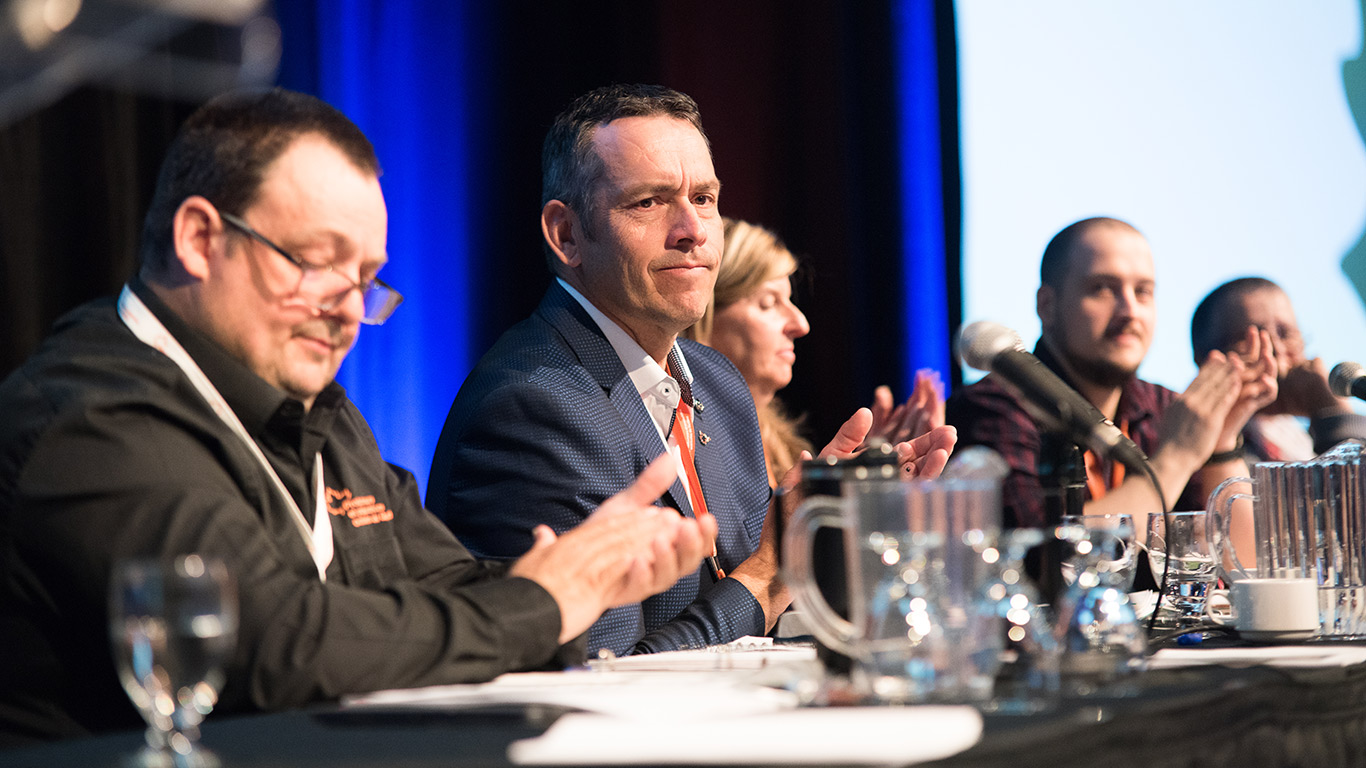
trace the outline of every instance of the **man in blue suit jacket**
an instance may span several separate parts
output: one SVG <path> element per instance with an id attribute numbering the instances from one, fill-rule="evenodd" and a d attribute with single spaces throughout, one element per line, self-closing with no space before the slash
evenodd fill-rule
<path id="1" fill-rule="evenodd" d="M 700 317 L 710 300 L 723 243 L 718 182 L 696 104 L 685 95 L 659 86 L 609 86 L 582 96 L 557 118 L 544 143 L 542 227 L 554 282 L 534 315 L 506 333 L 467 378 L 450 412 L 433 461 L 427 503 L 478 556 L 514 558 L 530 547 L 544 525 L 558 533 L 573 528 L 663 451 L 675 455 L 678 478 L 663 500 L 690 518 L 702 506 L 717 520 L 718 533 L 712 566 L 684 577 L 665 593 L 609 611 L 589 630 L 589 651 L 650 652 L 713 644 L 767 632 L 790 601 L 778 575 L 766 472 L 753 401 L 742 377 L 722 354 L 676 336 Z M 943 429 L 901 449 L 909 468 L 937 473 L 952 445 L 952 429 Z M 853 417 L 826 450 L 846 454 L 860 444 L 872 420 L 865 408 Z M 689 443 L 704 504 L 696 504 L 686 464 Z M 691 403 L 692 432 L 674 430 L 675 417 L 687 422 Z"/>

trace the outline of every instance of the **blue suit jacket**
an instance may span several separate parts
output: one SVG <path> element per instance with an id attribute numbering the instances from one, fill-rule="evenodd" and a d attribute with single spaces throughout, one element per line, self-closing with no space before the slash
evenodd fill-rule
<path id="1" fill-rule="evenodd" d="M 427 504 L 477 557 L 516 558 L 530 548 L 534 526 L 545 523 L 558 533 L 573 528 L 607 498 L 623 489 L 665 448 L 640 396 L 611 345 L 581 306 L 555 282 L 531 317 L 506 332 L 465 380 L 447 418 L 431 468 Z M 695 429 L 709 438 L 697 441 L 695 459 L 705 499 L 719 526 L 718 559 L 727 573 L 756 550 L 770 495 L 754 405 L 743 378 L 723 355 L 701 344 L 679 340 L 693 377 L 692 392 L 705 406 L 695 416 Z M 743 585 L 731 578 L 717 582 L 703 569 L 681 578 L 672 588 L 641 603 L 609 610 L 589 631 L 589 654 L 605 647 L 618 654 L 661 651 L 717 643 L 765 632 L 762 608 Z M 661 500 L 689 517 L 693 513 L 680 481 Z"/>

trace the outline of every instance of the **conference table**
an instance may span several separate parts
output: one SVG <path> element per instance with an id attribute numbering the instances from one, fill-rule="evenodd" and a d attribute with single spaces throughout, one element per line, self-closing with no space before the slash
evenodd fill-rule
<path id="1" fill-rule="evenodd" d="M 1333 766 L 1366 765 L 1366 663 L 1310 666 L 1280 665 L 1273 652 L 1297 650 L 1269 648 L 1265 663 L 1243 656 L 1230 663 L 1200 663 L 1202 652 L 1219 653 L 1219 643 L 1207 649 L 1181 649 L 1192 665 L 1165 665 L 1087 689 L 1069 689 L 1044 709 L 1027 714 L 982 713 L 980 739 L 966 750 L 926 765 L 959 768 L 1006 765 L 1091 766 Z M 321 706 L 282 713 L 210 718 L 203 727 L 203 743 L 217 754 L 225 768 L 279 766 L 391 767 L 396 766 L 507 766 L 509 744 L 538 736 L 567 711 L 559 706 L 502 704 L 474 708 Z M 141 745 L 141 733 L 127 732 L 0 752 L 0 766 L 116 766 Z M 676 727 L 696 741 L 709 738 L 706 723 L 679 722 Z M 686 753 L 638 764 L 691 764 Z M 728 763 L 711 760 L 699 764 L 783 764 L 779 761 L 745 758 Z M 1353 656 L 1366 659 L 1366 647 L 1331 644 Z M 913 718 L 922 710 L 906 706 L 898 713 Z M 826 765 L 854 764 L 862 761 L 832 759 Z M 846 735 L 833 731 L 828 738 L 836 743 Z"/>

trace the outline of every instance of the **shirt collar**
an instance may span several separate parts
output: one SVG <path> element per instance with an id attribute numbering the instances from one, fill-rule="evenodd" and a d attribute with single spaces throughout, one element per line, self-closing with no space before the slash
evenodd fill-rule
<path id="1" fill-rule="evenodd" d="M 262 379 L 243 363 L 214 341 L 191 326 L 162 301 L 140 278 L 136 276 L 129 280 L 129 287 L 187 352 L 237 415 L 250 435 L 260 435 L 279 410 L 302 409 L 302 402 L 288 396 Z M 305 420 L 316 428 L 321 425 L 320 418 L 329 420 L 344 399 L 345 390 L 333 381 L 319 395 Z"/>
<path id="2" fill-rule="evenodd" d="M 637 391 L 643 395 L 655 389 L 662 382 L 668 380 L 674 383 L 674 402 L 670 407 L 676 407 L 677 389 L 677 380 L 672 377 L 626 332 L 597 308 L 579 292 L 560 277 L 556 277 L 557 282 L 580 304 L 602 331 L 607 340 L 617 354 Z M 692 376 L 681 349 L 675 339 L 673 348 L 680 364 L 679 376 L 691 384 Z"/>

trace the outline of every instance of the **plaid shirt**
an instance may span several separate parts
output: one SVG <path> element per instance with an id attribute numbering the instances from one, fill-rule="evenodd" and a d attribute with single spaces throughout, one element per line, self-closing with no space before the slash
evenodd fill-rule
<path id="1" fill-rule="evenodd" d="M 1042 432 L 1025 410 L 993 373 L 974 384 L 958 388 L 947 404 L 946 421 L 958 428 L 958 447 L 983 445 L 999 452 L 1012 469 L 1003 486 L 1004 524 L 1008 527 L 1036 527 L 1044 524 L 1044 507 L 1041 479 L 1037 468 L 1042 439 Z M 1178 395 L 1170 390 L 1135 377 L 1124 385 L 1115 423 L 1127 423 L 1128 436 L 1146 453 L 1151 454 L 1157 446 L 1160 419 L 1166 408 Z M 1036 346 L 1034 354 L 1066 382 L 1067 376 L 1041 341 Z M 1112 462 L 1105 460 L 1098 469 L 1108 488 L 1112 475 Z"/>

